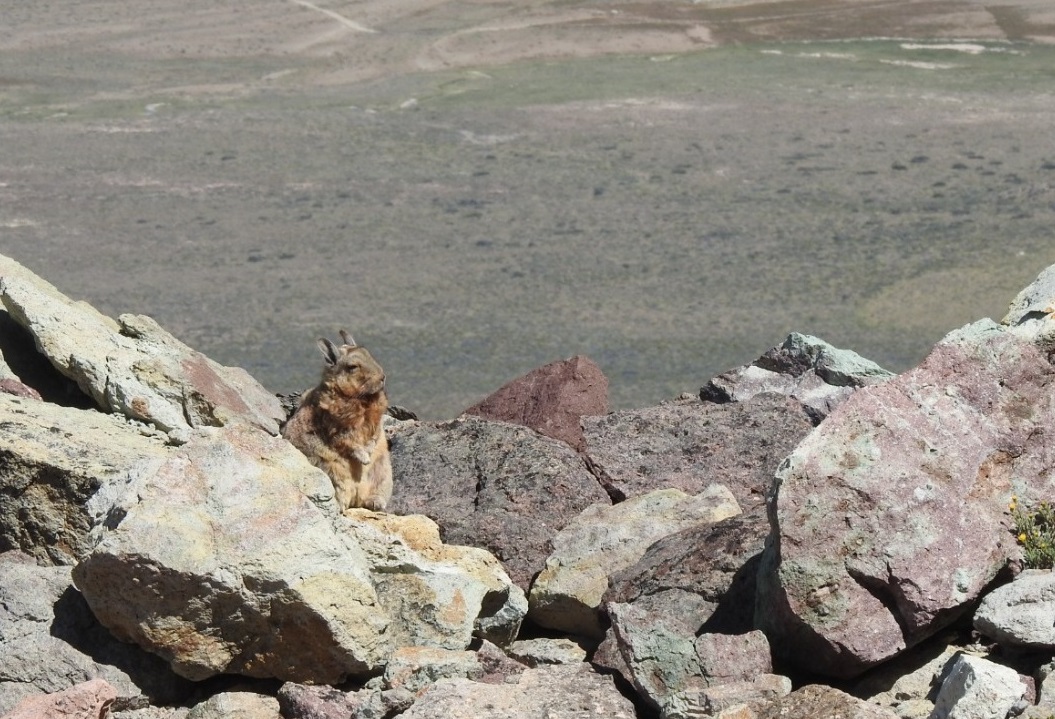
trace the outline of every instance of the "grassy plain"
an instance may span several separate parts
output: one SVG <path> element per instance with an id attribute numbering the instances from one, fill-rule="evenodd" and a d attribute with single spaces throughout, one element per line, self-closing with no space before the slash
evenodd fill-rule
<path id="1" fill-rule="evenodd" d="M 1001 20 L 973 3 L 722 3 L 621 5 L 617 16 L 597 3 L 526 3 L 512 19 L 490 4 L 418 3 L 420 12 L 399 14 L 383 3 L 314 3 L 377 33 L 365 33 L 301 4 L 242 0 L 247 21 L 225 29 L 206 9 L 157 0 L 154 24 L 119 18 L 121 3 L 92 3 L 111 23 L 43 18 L 27 5 L 0 57 L 0 250 L 106 313 L 149 313 L 181 339 L 223 363 L 244 366 L 274 391 L 296 391 L 314 382 L 320 365 L 313 338 L 347 326 L 387 366 L 392 400 L 430 417 L 451 417 L 507 380 L 540 364 L 580 353 L 597 360 L 609 378 L 614 407 L 644 406 L 697 388 L 713 374 L 750 360 L 794 330 L 814 334 L 898 371 L 911 367 L 945 332 L 981 317 L 1001 318 L 1011 297 L 1055 259 L 1055 46 L 1045 42 L 1046 19 L 1027 3 Z"/>

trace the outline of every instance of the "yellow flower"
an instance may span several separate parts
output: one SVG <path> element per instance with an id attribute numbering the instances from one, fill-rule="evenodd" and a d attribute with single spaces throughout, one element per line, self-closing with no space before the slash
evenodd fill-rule
<path id="1" fill-rule="evenodd" d="M 1027 536 L 1025 532 L 1019 534 L 1017 538 L 1019 542 L 1024 544 L 1027 540 Z"/>

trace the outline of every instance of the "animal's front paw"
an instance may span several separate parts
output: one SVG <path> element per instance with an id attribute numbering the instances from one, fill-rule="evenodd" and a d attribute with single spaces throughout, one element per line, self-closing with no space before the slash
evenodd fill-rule
<path id="1" fill-rule="evenodd" d="M 387 502 L 378 498 L 372 498 L 366 500 L 363 504 L 364 508 L 377 512 L 385 512 Z"/>
<path id="2" fill-rule="evenodd" d="M 358 448 L 354 450 L 353 455 L 356 460 L 363 465 L 369 465 L 371 462 L 371 454 L 369 450 L 365 448 Z"/>

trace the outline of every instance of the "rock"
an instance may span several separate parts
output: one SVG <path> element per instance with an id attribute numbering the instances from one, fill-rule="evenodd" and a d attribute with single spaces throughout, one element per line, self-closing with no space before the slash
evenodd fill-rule
<path id="1" fill-rule="evenodd" d="M 1055 265 L 1050 265 L 1031 284 L 1020 292 L 1010 303 L 1008 312 L 1000 323 L 1018 336 L 1037 345 L 1046 352 L 1055 348 L 1055 277 Z"/>
<path id="2" fill-rule="evenodd" d="M 975 656 L 961 654 L 953 664 L 938 693 L 932 719 L 990 719 L 1008 716 L 1009 711 L 1026 694 L 1026 687 L 1015 670 Z"/>
<path id="3" fill-rule="evenodd" d="M 389 622 L 375 592 L 364 553 L 351 540 L 335 532 L 330 519 L 309 497 L 333 510 L 330 481 L 287 442 L 242 424 L 223 428 L 199 431 L 164 463 L 144 470 L 113 502 L 97 546 L 74 570 L 73 578 L 97 617 L 118 639 L 135 643 L 167 660 L 179 675 L 198 681 L 221 673 L 337 684 L 349 676 L 377 673 L 391 648 L 384 633 Z"/>
<path id="4" fill-rule="evenodd" d="M 551 550 L 551 538 L 574 517 L 591 504 L 611 502 L 580 456 L 566 444 L 544 437 L 524 427 L 470 417 L 444 423 L 407 423 L 393 430 L 390 438 L 395 490 L 389 510 L 395 514 L 424 514 L 438 523 L 444 542 L 483 548 L 495 555 L 518 586 L 527 591 L 534 575 L 541 570 Z"/>
<path id="5" fill-rule="evenodd" d="M 748 680 L 714 685 L 697 690 L 683 691 L 675 694 L 668 698 L 661 713 L 662 719 L 694 719 L 698 717 L 715 717 L 719 719 L 754 719 L 758 713 L 772 702 L 788 695 L 793 690 L 790 678 L 771 674 L 760 674 Z"/>
<path id="6" fill-rule="evenodd" d="M 278 701 L 283 719 L 386 719 L 406 710 L 413 702 L 415 696 L 405 689 L 383 690 L 367 689 L 351 692 L 344 692 L 329 686 L 315 686 L 287 683 L 278 690 Z"/>
<path id="7" fill-rule="evenodd" d="M 908 717 L 925 719 L 931 715 L 940 680 L 961 650 L 940 636 L 926 642 L 870 671 L 854 684 L 849 691 L 856 696 L 867 698 L 870 703 L 889 708 L 904 719 Z"/>
<path id="8" fill-rule="evenodd" d="M 585 452 L 610 495 L 618 500 L 665 488 L 677 488 L 689 494 L 697 494 L 710 484 L 719 481 L 730 489 L 744 511 L 762 504 L 773 475 L 783 459 L 815 426 L 799 400 L 772 394 L 763 394 L 740 402 L 720 405 L 695 399 L 681 399 L 650 408 L 612 413 L 604 417 L 584 417 L 582 421 L 587 446 Z"/>
<path id="9" fill-rule="evenodd" d="M 509 656 L 529 667 L 534 667 L 550 664 L 576 664 L 586 661 L 587 651 L 579 644 L 567 638 L 550 639 L 546 638 L 518 640 L 511 644 L 508 650 Z"/>
<path id="10" fill-rule="evenodd" d="M 24 384 L 16 378 L 5 378 L 0 380 L 0 393 L 4 393 L 20 397 L 38 400 L 42 399 L 40 393 L 36 390 Z"/>
<path id="11" fill-rule="evenodd" d="M 413 694 L 444 678 L 462 678 L 477 680 L 484 675 L 484 671 L 474 652 L 445 650 L 428 647 L 403 647 L 394 651 L 389 659 L 383 678 L 383 686 L 387 689 L 403 689 Z"/>
<path id="12" fill-rule="evenodd" d="M 739 635 L 694 634 L 701 621 L 699 617 L 707 611 L 686 610 L 682 616 L 659 614 L 651 605 L 648 595 L 633 604 L 610 603 L 607 608 L 612 624 L 609 641 L 617 648 L 622 665 L 613 666 L 637 689 L 640 695 L 663 714 L 683 713 L 696 704 L 705 705 L 701 692 L 711 686 L 749 682 L 772 672 L 769 644 L 762 632 L 754 631 Z"/>
<path id="13" fill-rule="evenodd" d="M 645 599 L 651 611 L 661 617 L 699 620 L 699 624 L 688 626 L 688 633 L 694 636 L 699 633 L 741 634 L 753 630 L 757 568 L 770 526 L 763 510 L 757 508 L 751 512 L 726 519 L 714 524 L 701 524 L 681 530 L 655 542 L 635 564 L 611 576 L 609 589 L 604 598 L 603 603 L 634 603 Z"/>
<path id="14" fill-rule="evenodd" d="M 500 564 L 490 553 L 478 548 L 442 544 L 437 525 L 426 517 L 419 515 L 403 516 L 375 513 L 368 510 L 346 510 L 339 528 L 350 536 L 366 557 L 379 601 L 390 619 L 385 635 L 392 646 L 422 646 L 453 650 L 465 650 L 474 635 L 500 645 L 508 644 L 515 638 L 527 610 L 527 601 L 521 589 L 513 584 Z"/>
<path id="15" fill-rule="evenodd" d="M 95 619 L 84 600 L 71 586 L 70 568 L 65 566 L 39 566 L 27 555 L 16 552 L 0 553 L 0 640 L 3 646 L 3 660 L 0 664 L 0 715 L 11 710 L 20 699 L 29 695 L 64 691 L 79 683 L 103 678 L 113 689 L 122 706 L 138 706 L 150 701 L 174 703 L 190 695 L 191 686 L 173 674 L 164 662 L 134 646 L 118 642 Z"/>
<path id="16" fill-rule="evenodd" d="M 155 707 L 151 706 L 140 709 L 117 711 L 113 712 L 113 719 L 185 719 L 190 710 L 183 707 Z"/>
<path id="17" fill-rule="evenodd" d="M 728 371 L 712 379 L 701 390 L 700 399 L 719 403 L 743 401 L 762 393 L 778 393 L 798 399 L 805 406 L 815 411 L 818 417 L 824 417 L 858 388 L 879 383 L 891 378 L 895 375 L 852 351 L 839 349 L 818 338 L 793 332 L 779 345 L 771 349 L 749 365 Z"/>
<path id="18" fill-rule="evenodd" d="M 187 714 L 187 719 L 283 719 L 279 709 L 279 702 L 273 697 L 245 691 L 235 691 L 217 694 L 193 707 Z"/>
<path id="19" fill-rule="evenodd" d="M 71 565 L 87 554 L 92 544 L 90 529 L 99 518 L 92 513 L 88 502 L 102 487 L 112 484 L 122 484 L 143 467 L 163 462 L 165 446 L 157 437 L 143 436 L 122 418 L 93 411 L 80 410 L 0 393 L 0 454 L 3 470 L 0 474 L 0 547 L 16 548 L 31 555 L 41 563 Z"/>
<path id="20" fill-rule="evenodd" d="M 599 367 L 587 357 L 578 355 L 565 360 L 548 364 L 509 382 L 480 402 L 465 410 L 464 414 L 475 415 L 488 419 L 522 425 L 554 439 L 566 442 L 580 452 L 585 445 L 579 418 L 585 415 L 605 415 L 608 411 L 608 381 Z"/>
<path id="21" fill-rule="evenodd" d="M 194 427 L 218 426 L 237 421 L 248 422 L 275 435 L 284 416 L 279 400 L 240 368 L 223 367 L 178 341 L 147 316 L 121 315 L 116 322 L 83 302 L 73 302 L 54 287 L 8 258 L 0 255 L 0 300 L 10 316 L 34 336 L 39 351 L 65 376 L 75 381 L 84 393 L 92 398 L 98 408 L 150 423 L 167 432 L 181 432 Z"/>
<path id="22" fill-rule="evenodd" d="M 602 599 L 609 586 L 609 576 L 635 563 L 654 542 L 671 533 L 699 524 L 711 524 L 739 513 L 740 509 L 729 490 L 720 485 L 712 485 L 695 497 L 676 489 L 659 490 L 635 497 L 613 506 L 602 504 L 592 506 L 570 522 L 553 539 L 554 551 L 532 586 L 529 598 L 529 617 L 538 625 L 574 634 L 602 638 L 605 633 L 598 612 Z"/>
<path id="23" fill-rule="evenodd" d="M 327 685 L 317 686 L 287 682 L 278 690 L 277 699 L 281 715 L 287 719 L 347 719 L 357 716 L 356 712 L 362 703 L 365 695 L 379 693 L 375 690 L 364 690 L 360 692 L 346 692 Z"/>
<path id="24" fill-rule="evenodd" d="M 897 715 L 888 709 L 874 705 L 854 697 L 836 688 L 815 684 L 811 684 L 800 688 L 784 697 L 771 703 L 757 712 L 756 719 L 818 719 L 822 717 L 837 717 L 841 719 L 898 719 Z"/>
<path id="25" fill-rule="evenodd" d="M 423 692 L 412 707 L 401 715 L 401 719 L 476 719 L 481 716 L 490 719 L 571 719 L 575 717 L 605 717 L 609 719 L 635 719 L 636 715 L 632 703 L 620 694 L 611 678 L 599 675 L 584 664 L 565 666 L 548 666 L 524 670 L 516 684 L 495 685 L 460 679 L 441 680 Z"/>
<path id="26" fill-rule="evenodd" d="M 974 625 L 977 630 L 1006 648 L 1017 649 L 1048 650 L 1055 649 L 1055 629 L 1052 619 L 1055 614 L 1055 575 L 1049 570 L 1027 570 L 1018 575 L 1012 582 L 994 590 L 984 597 L 974 616 Z"/>
<path id="27" fill-rule="evenodd" d="M 772 673 L 773 669 L 768 640 L 762 632 L 755 630 L 744 634 L 732 635 L 705 633 L 698 636 L 695 642 L 695 649 L 702 675 L 710 685 L 744 681 L 749 681 L 752 677 Z"/>
<path id="28" fill-rule="evenodd" d="M 1018 551 L 1007 529 L 1005 510 L 1013 492 L 1027 504 L 1053 492 L 1047 431 L 1055 420 L 1050 396 L 1055 370 L 1038 348 L 984 320 L 947 335 L 920 366 L 885 383 L 860 390 L 841 405 L 793 451 L 777 473 L 770 517 L 773 533 L 760 570 L 757 620 L 781 656 L 811 672 L 849 678 L 904 651 L 961 617 Z"/>
<path id="29" fill-rule="evenodd" d="M 515 682 L 515 678 L 526 669 L 526 665 L 511 658 L 501 649 L 490 642 L 483 640 L 476 652 L 477 659 L 485 673 L 477 680 L 486 683 L 499 684 Z"/>
<path id="30" fill-rule="evenodd" d="M 11 712 L 4 715 L 4 719 L 105 719 L 109 714 L 110 708 L 116 698 L 116 691 L 104 679 L 94 679 L 53 694 L 31 696 L 22 700 Z"/>

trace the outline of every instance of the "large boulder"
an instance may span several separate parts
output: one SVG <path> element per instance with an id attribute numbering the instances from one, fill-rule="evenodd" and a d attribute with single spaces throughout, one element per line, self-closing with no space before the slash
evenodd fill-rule
<path id="1" fill-rule="evenodd" d="M 479 547 L 493 553 L 503 564 L 512 579 L 525 591 L 552 551 L 551 538 L 573 518 L 593 503 L 610 504 L 610 499 L 587 468 L 582 458 L 565 443 L 547 438 L 526 427 L 472 417 L 441 423 L 407 422 L 393 429 L 390 438 L 395 490 L 389 510 L 396 514 L 424 514 L 438 523 L 444 542 Z"/>
<path id="2" fill-rule="evenodd" d="M 796 399 L 766 392 L 740 402 L 717 404 L 696 399 L 680 399 L 645 409 L 615 412 L 603 417 L 584 417 L 582 421 L 587 446 L 585 453 L 610 495 L 619 500 L 664 488 L 677 488 L 689 494 L 697 494 L 710 484 L 719 482 L 731 490 L 744 511 L 762 504 L 773 475 L 782 460 L 814 427 L 810 412 Z"/>
<path id="3" fill-rule="evenodd" d="M 74 580 L 98 619 L 121 640 L 135 643 L 167 660 L 179 675 L 198 681 L 224 672 L 297 681 L 333 682 L 378 671 L 390 647 L 384 633 L 389 621 L 378 601 L 362 549 L 334 531 L 330 517 L 308 498 L 332 503 L 332 487 L 327 478 L 286 442 L 243 424 L 201 431 L 160 466 L 145 472 L 115 497 L 97 547 L 74 568 Z"/>
<path id="4" fill-rule="evenodd" d="M 711 379 L 701 390 L 701 399 L 719 403 L 743 401 L 762 393 L 778 393 L 796 398 L 820 417 L 825 416 L 858 388 L 879 383 L 891 378 L 894 374 L 850 350 L 839 349 L 818 338 L 793 332 L 779 345 L 769 350 L 752 363 L 723 373 Z"/>
<path id="5" fill-rule="evenodd" d="M 9 316 L 33 335 L 38 349 L 63 375 L 75 381 L 100 409 L 149 423 L 167 432 L 181 433 L 193 427 L 218 426 L 237 421 L 249 422 L 275 435 L 284 416 L 279 400 L 242 369 L 221 366 L 177 340 L 146 315 L 121 315 L 116 322 L 83 302 L 75 302 L 9 258 L 0 256 L 0 299 Z"/>
<path id="6" fill-rule="evenodd" d="M 3 660 L 0 664 L 0 714 L 6 714 L 25 696 L 61 692 L 94 679 L 104 679 L 114 690 L 114 695 L 124 706 L 145 704 L 149 700 L 170 704 L 185 699 L 191 692 L 190 683 L 175 676 L 162 660 L 134 646 L 117 641 L 95 619 L 84 600 L 71 585 L 71 568 L 67 566 L 39 566 L 28 555 L 13 551 L 0 554 L 0 643 L 3 647 Z"/>
<path id="7" fill-rule="evenodd" d="M 772 535 L 759 576 L 758 619 L 781 655 L 807 670 L 838 677 L 852 677 L 916 644 L 963 615 L 1018 551 L 1007 527 L 1006 507 L 1013 492 L 1027 505 L 1053 493 L 1055 478 L 1050 473 L 1055 405 L 1050 401 L 1055 371 L 1042 350 L 990 321 L 980 321 L 949 334 L 917 368 L 883 384 L 861 389 L 836 409 L 780 466 L 770 507 Z"/>
<path id="8" fill-rule="evenodd" d="M 0 392 L 0 550 L 18 549 L 31 555 L 41 563 L 72 565 L 89 552 L 92 546 L 91 529 L 101 518 L 92 511 L 90 500 L 103 486 L 123 484 L 145 467 L 161 464 L 165 458 L 166 446 L 157 436 L 145 436 L 123 418 L 90 410 L 80 410 Z"/>
<path id="9" fill-rule="evenodd" d="M 495 558 L 481 549 L 442 545 L 435 524 L 423 517 L 399 517 L 355 510 L 335 519 L 332 484 L 290 444 L 243 423 L 216 429 L 199 430 L 161 465 L 151 467 L 122 490 L 105 495 L 112 503 L 95 549 L 75 568 L 73 577 L 98 619 L 120 639 L 133 642 L 167 660 L 179 675 L 198 681 L 224 672 L 300 682 L 335 683 L 380 672 L 392 650 L 403 643 L 463 650 L 475 635 L 505 643 L 514 637 L 528 606 L 521 590 L 512 584 Z"/>
<path id="10" fill-rule="evenodd" d="M 613 506 L 603 504 L 593 505 L 566 525 L 553 539 L 554 550 L 531 588 L 529 617 L 538 625 L 574 634 L 602 638 L 605 630 L 598 612 L 611 575 L 634 564 L 654 542 L 668 535 L 691 526 L 714 523 L 740 513 L 740 509 L 729 490 L 720 485 L 712 485 L 694 497 L 676 489 L 658 490 L 632 498 Z"/>
<path id="11" fill-rule="evenodd" d="M 584 442 L 580 420 L 582 416 L 608 414 L 608 381 L 599 367 L 587 357 L 577 355 L 565 360 L 547 364 L 511 381 L 478 403 L 465 410 L 465 414 L 475 415 L 488 419 L 518 424 L 531 428 L 546 436 L 566 442 L 577 450 L 583 450 Z"/>

